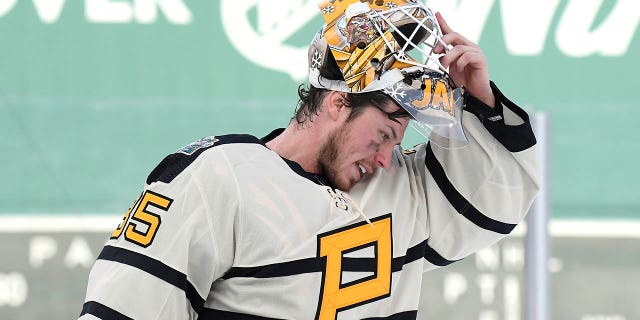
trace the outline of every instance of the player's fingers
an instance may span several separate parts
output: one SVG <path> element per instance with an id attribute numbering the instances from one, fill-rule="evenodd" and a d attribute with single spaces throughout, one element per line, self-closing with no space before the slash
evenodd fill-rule
<path id="1" fill-rule="evenodd" d="M 435 47 L 433 51 L 438 54 L 444 53 L 448 50 L 449 50 L 454 46 L 458 44 L 462 44 L 462 41 L 459 40 L 460 36 L 456 33 L 451 33 L 441 37 L 440 41 L 437 42 Z M 445 47 L 446 45 L 447 49 L 445 51 Z"/>
<path id="2" fill-rule="evenodd" d="M 449 26 L 446 21 L 443 17 L 440 12 L 435 12 L 436 18 L 443 34 L 444 35 L 451 33 L 453 31 Z"/>
<path id="3" fill-rule="evenodd" d="M 464 70 L 468 67 L 475 68 L 479 68 L 484 65 L 486 60 L 483 54 L 476 52 L 469 51 L 462 54 L 455 62 L 457 70 Z"/>
<path id="4" fill-rule="evenodd" d="M 477 46 L 475 43 L 469 40 L 460 34 L 456 32 L 453 32 L 442 37 L 442 40 L 446 43 L 454 46 L 456 45 L 460 45 Z"/>
<path id="5" fill-rule="evenodd" d="M 479 49 L 477 47 L 465 45 L 456 45 L 447 53 L 440 58 L 440 62 L 442 66 L 446 68 L 450 66 L 454 62 L 458 60 L 460 56 L 467 52 L 479 52 Z"/>
<path id="6" fill-rule="evenodd" d="M 435 15 L 438 23 L 443 34 L 443 38 L 445 37 L 444 36 L 452 32 L 451 28 L 449 27 L 447 23 L 442 16 L 440 12 L 436 12 Z M 443 43 L 439 40 L 433 51 L 438 54 L 446 52 Z M 444 42 L 448 44 L 448 42 L 444 41 L 444 38 L 443 40 Z"/>
<path id="7" fill-rule="evenodd" d="M 445 51 L 444 44 L 446 44 L 450 47 L 460 45 L 464 45 L 477 47 L 477 44 L 469 40 L 460 34 L 456 32 L 452 32 L 442 36 L 441 41 L 438 41 L 434 50 L 435 53 L 444 53 Z"/>
<path id="8" fill-rule="evenodd" d="M 460 36 L 456 33 L 451 33 L 446 35 L 441 38 L 442 41 L 438 41 L 435 48 L 434 49 L 434 53 L 440 54 L 446 52 L 445 47 L 445 43 L 449 49 L 450 48 L 458 44 L 462 44 L 460 40 Z"/>

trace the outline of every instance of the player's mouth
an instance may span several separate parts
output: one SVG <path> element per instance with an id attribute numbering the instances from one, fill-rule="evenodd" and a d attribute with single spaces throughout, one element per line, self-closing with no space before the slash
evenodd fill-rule
<path id="1" fill-rule="evenodd" d="M 362 164 L 361 163 L 357 163 L 357 166 L 359 170 L 360 174 L 360 178 L 363 178 L 368 172 L 367 168 Z"/>

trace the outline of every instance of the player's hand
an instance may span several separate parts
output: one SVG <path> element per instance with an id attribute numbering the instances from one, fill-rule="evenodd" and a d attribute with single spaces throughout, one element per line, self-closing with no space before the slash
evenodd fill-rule
<path id="1" fill-rule="evenodd" d="M 438 12 L 436 17 L 443 33 L 443 41 L 448 44 L 454 47 L 440 58 L 440 62 L 445 68 L 449 66 L 449 74 L 457 86 L 464 86 L 470 94 L 492 107 L 495 107 L 495 98 L 490 87 L 490 81 L 487 61 L 486 57 L 478 45 L 470 41 L 450 28 L 440 13 Z M 434 50 L 435 53 L 440 54 L 445 52 L 444 47 L 440 42 Z"/>

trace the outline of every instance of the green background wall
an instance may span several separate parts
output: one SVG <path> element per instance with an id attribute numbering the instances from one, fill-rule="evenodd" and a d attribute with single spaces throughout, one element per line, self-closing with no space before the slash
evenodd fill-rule
<path id="1" fill-rule="evenodd" d="M 0 0 L 0 178 L 0 213 L 123 213 L 142 187 L 147 174 L 165 155 L 206 135 L 245 132 L 261 136 L 278 126 L 285 126 L 296 105 L 296 86 L 304 81 L 304 48 L 322 23 L 312 1 L 232 1 L 128 0 L 45 1 Z M 509 97 L 531 112 L 547 112 L 552 118 L 552 205 L 554 218 L 640 218 L 640 176 L 637 169 L 640 144 L 636 135 L 640 122 L 640 107 L 637 102 L 640 43 L 637 30 L 640 13 L 638 1 L 588 1 L 599 7 L 590 19 L 587 1 L 564 0 L 531 3 L 526 16 L 515 11 L 512 1 L 431 1 L 432 6 L 441 9 L 454 29 L 474 36 L 489 58 L 492 78 Z M 573 13 L 587 25 L 587 38 L 581 40 L 579 32 L 567 38 L 562 34 L 576 24 L 569 13 Z M 541 44 L 539 51 L 523 53 L 514 48 L 519 41 Z M 285 60 L 298 70 L 286 73 L 272 66 Z M 408 147 L 418 141 L 417 135 L 409 134 L 403 144 Z M 297 53 L 290 56 L 277 56 L 284 49 Z M 609 52 L 619 44 L 623 47 L 615 53 Z M 474 6 L 474 16 L 464 13 Z M 242 43 L 248 48 L 240 48 L 233 43 Z"/>

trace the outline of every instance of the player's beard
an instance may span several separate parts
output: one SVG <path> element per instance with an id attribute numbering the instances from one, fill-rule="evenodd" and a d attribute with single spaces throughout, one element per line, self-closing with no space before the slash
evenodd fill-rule
<path id="1" fill-rule="evenodd" d="M 351 188 L 353 184 L 349 179 L 345 177 L 345 173 L 340 174 L 340 163 L 345 154 L 344 155 L 345 150 L 340 150 L 340 147 L 345 145 L 345 142 L 349 140 L 349 122 L 346 125 L 330 134 L 326 141 L 320 150 L 319 155 L 319 165 L 322 172 L 332 185 L 340 190 L 347 191 Z"/>

